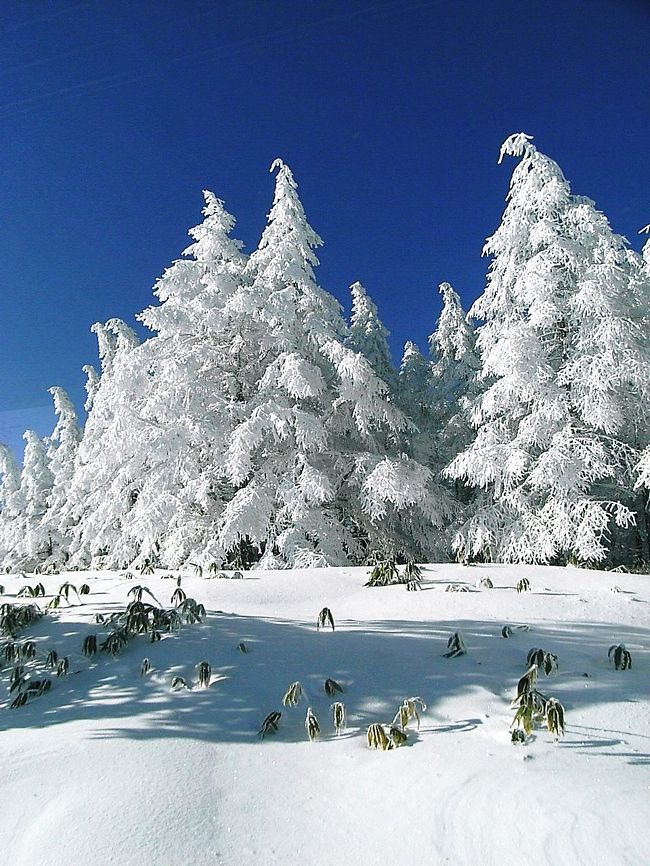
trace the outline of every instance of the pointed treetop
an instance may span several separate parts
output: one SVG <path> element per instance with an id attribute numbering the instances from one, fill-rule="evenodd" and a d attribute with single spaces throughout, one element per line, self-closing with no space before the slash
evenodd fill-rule
<path id="1" fill-rule="evenodd" d="M 524 155 L 528 156 L 537 149 L 530 142 L 533 137 L 522 132 L 510 135 L 501 145 L 498 164 L 501 164 L 504 156 L 507 155 L 517 157 Z"/>

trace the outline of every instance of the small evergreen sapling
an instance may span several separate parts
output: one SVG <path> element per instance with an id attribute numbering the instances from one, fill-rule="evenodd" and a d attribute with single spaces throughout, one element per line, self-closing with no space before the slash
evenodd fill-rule
<path id="1" fill-rule="evenodd" d="M 608 659 L 614 666 L 616 670 L 625 670 L 632 667 L 632 658 L 630 653 L 626 648 L 623 643 L 610 646 L 608 653 Z"/>
<path id="2" fill-rule="evenodd" d="M 141 665 L 140 672 L 140 676 L 143 677 L 147 675 L 150 672 L 151 668 L 150 662 L 148 658 L 144 658 Z"/>
<path id="3" fill-rule="evenodd" d="M 172 691 L 190 690 L 190 687 L 186 680 L 181 676 L 173 676 L 170 687 Z"/>
<path id="4" fill-rule="evenodd" d="M 466 584 L 451 583 L 447 585 L 445 589 L 446 592 L 471 592 L 470 587 Z"/>
<path id="5" fill-rule="evenodd" d="M 530 590 L 530 583 L 527 578 L 523 578 L 518 581 L 516 585 L 516 589 L 517 593 L 526 592 Z"/>

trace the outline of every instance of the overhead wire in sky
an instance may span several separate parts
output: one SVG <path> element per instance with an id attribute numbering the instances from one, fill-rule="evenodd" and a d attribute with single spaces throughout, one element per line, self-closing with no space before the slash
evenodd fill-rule
<path id="1" fill-rule="evenodd" d="M 166 58 L 165 67 L 134 74 L 132 69 L 76 83 L 32 96 L 0 103 L 0 120 L 35 112 L 42 108 L 48 108 L 55 100 L 75 94 L 84 94 L 88 95 L 128 84 L 134 84 L 144 80 L 157 78 L 165 75 L 167 66 L 218 54 L 231 54 L 272 40 L 282 45 L 323 26 L 339 23 L 366 16 L 372 19 L 398 13 L 409 13 L 431 6 L 435 0 L 390 0 L 379 5 L 375 4 L 358 9 L 349 9 L 343 12 L 304 22 L 297 26 L 286 27 L 234 40 L 207 48 Z M 71 54 L 78 49 L 70 49 Z"/>

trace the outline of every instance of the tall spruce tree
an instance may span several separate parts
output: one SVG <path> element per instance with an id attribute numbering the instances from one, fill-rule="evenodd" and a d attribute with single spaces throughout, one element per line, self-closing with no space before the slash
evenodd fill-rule
<path id="1" fill-rule="evenodd" d="M 247 309 L 257 328 L 256 351 L 242 375 L 248 384 L 248 395 L 238 404 L 239 422 L 234 431 L 226 462 L 229 481 L 239 489 L 224 512 L 220 538 L 224 548 L 233 550 L 243 542 L 254 544 L 262 554 L 262 564 L 284 567 L 336 564 L 360 560 L 368 546 L 421 552 L 435 547 L 435 525 L 443 521 L 448 506 L 443 492 L 433 485 L 430 471 L 400 452 L 407 420 L 390 400 L 389 388 L 363 355 L 348 346 L 349 333 L 336 300 L 316 284 L 313 267 L 319 263 L 313 250 L 323 242 L 307 222 L 292 172 L 278 159 L 271 168 L 277 171 L 275 194 L 266 229 L 247 266 L 248 283 L 242 287 L 238 308 Z M 382 442 L 392 436 L 394 453 L 387 455 Z"/>
<path id="2" fill-rule="evenodd" d="M 519 133 L 506 140 L 500 154 L 522 158 L 513 173 L 506 209 L 499 230 L 487 241 L 484 252 L 492 256 L 486 290 L 469 312 L 484 323 L 479 327 L 477 344 L 482 360 L 481 376 L 487 386 L 472 408 L 477 431 L 475 441 L 451 462 L 447 474 L 485 492 L 481 504 L 457 536 L 456 549 L 463 555 L 486 554 L 498 560 L 547 562 L 572 556 L 582 561 L 599 561 L 606 557 L 611 517 L 621 526 L 629 526 L 635 516 L 620 498 L 600 498 L 594 494 L 597 484 L 616 475 L 615 459 L 605 439 L 603 421 L 589 414 L 583 393 L 584 377 L 574 387 L 566 373 L 579 345 L 581 331 L 579 293 L 593 263 L 594 251 L 581 231 L 581 212 L 588 200 L 573 197 L 559 167 L 530 143 L 530 136 Z"/>
<path id="3" fill-rule="evenodd" d="M 147 370 L 136 361 L 139 342 L 135 332 L 120 319 L 112 319 L 103 324 L 97 323 L 91 328 L 97 337 L 102 371 L 98 381 L 92 378 L 92 403 L 77 452 L 67 505 L 62 516 L 70 537 L 68 552 L 70 566 L 74 568 L 103 567 L 121 568 L 131 562 L 139 551 L 122 532 L 122 521 L 137 499 L 139 480 L 139 464 L 135 455 L 140 453 L 139 428 L 135 396 L 146 390 L 148 383 Z"/>

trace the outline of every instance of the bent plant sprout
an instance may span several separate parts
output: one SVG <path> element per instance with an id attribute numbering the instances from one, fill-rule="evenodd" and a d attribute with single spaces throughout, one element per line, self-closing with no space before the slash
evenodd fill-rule
<path id="1" fill-rule="evenodd" d="M 258 734 L 262 740 L 269 733 L 277 733 L 279 722 L 282 714 L 278 711 L 273 711 L 266 716 L 258 733 Z"/>
<path id="2" fill-rule="evenodd" d="M 317 620 L 317 630 L 323 629 L 329 624 L 333 632 L 335 630 L 334 619 L 332 614 L 329 608 L 325 607 L 320 611 Z"/>
<path id="3" fill-rule="evenodd" d="M 297 681 L 289 685 L 282 700 L 283 705 L 293 707 L 297 705 L 302 695 L 302 685 Z"/>
<path id="4" fill-rule="evenodd" d="M 616 670 L 625 670 L 632 667 L 632 658 L 630 652 L 626 649 L 625 644 L 621 643 L 621 644 L 609 646 L 608 655 L 608 659 L 614 666 Z"/>
<path id="5" fill-rule="evenodd" d="M 313 742 L 320 734 L 320 727 L 316 717 L 311 708 L 308 706 L 305 721 L 305 727 L 309 740 Z"/>

